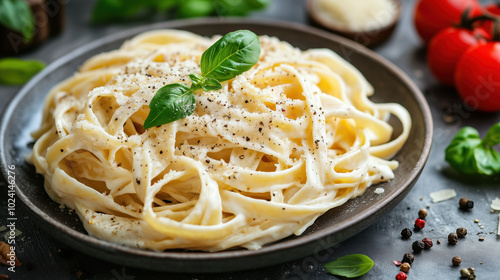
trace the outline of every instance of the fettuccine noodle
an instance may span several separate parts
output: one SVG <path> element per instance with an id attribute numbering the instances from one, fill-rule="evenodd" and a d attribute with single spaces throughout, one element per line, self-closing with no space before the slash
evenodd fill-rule
<path id="1" fill-rule="evenodd" d="M 54 87 L 46 99 L 41 128 L 32 135 L 37 139 L 31 159 L 38 173 L 43 174 L 47 192 L 53 200 L 75 209 L 89 234 L 101 239 L 130 246 L 159 250 L 175 248 L 214 251 L 235 247 L 258 249 L 266 244 L 294 234 L 300 235 L 324 212 L 362 194 L 371 185 L 392 179 L 398 163 L 390 160 L 407 140 L 412 119 L 400 104 L 375 104 L 368 99 L 374 90 L 357 69 L 329 49 L 299 50 L 273 37 L 260 36 L 262 50 L 259 62 L 250 70 L 223 84 L 222 90 L 195 93 L 197 102 L 194 114 L 178 121 L 144 130 L 143 124 L 149 112 L 149 103 L 158 89 L 167 84 L 176 82 L 191 85 L 187 74 L 200 72 L 200 56 L 218 38 L 205 38 L 188 32 L 172 30 L 158 30 L 141 34 L 123 44 L 120 49 L 101 54 L 87 60 L 76 74 Z M 392 140 L 393 128 L 387 121 L 391 114 L 396 116 L 402 124 L 402 132 Z"/>

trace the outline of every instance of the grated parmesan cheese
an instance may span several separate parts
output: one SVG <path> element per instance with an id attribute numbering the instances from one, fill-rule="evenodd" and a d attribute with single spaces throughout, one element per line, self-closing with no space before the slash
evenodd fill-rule
<path id="1" fill-rule="evenodd" d="M 383 188 L 379 187 L 375 189 L 374 192 L 376 194 L 383 194 L 385 190 Z"/>
<path id="2" fill-rule="evenodd" d="M 446 189 L 444 190 L 438 191 L 430 193 L 430 196 L 433 203 L 437 203 L 443 201 L 451 199 L 457 196 L 457 195 L 454 189 Z"/>
<path id="3" fill-rule="evenodd" d="M 317 6 L 318 16 L 331 23 L 352 31 L 373 31 L 388 26 L 397 15 L 397 8 L 395 4 L 392 0 L 358 0 L 354 1 L 338 0 L 318 0 Z"/>
<path id="4" fill-rule="evenodd" d="M 491 208 L 496 211 L 500 211 L 500 198 L 496 197 L 498 198 L 496 198 L 492 201 Z"/>
<path id="5" fill-rule="evenodd" d="M 499 219 L 498 223 L 497 236 L 500 236 L 500 213 L 499 215 Z"/>

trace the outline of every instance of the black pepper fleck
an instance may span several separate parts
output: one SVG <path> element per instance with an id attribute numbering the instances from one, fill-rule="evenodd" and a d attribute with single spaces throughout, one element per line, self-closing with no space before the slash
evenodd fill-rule
<path id="1" fill-rule="evenodd" d="M 410 264 L 411 265 L 413 263 L 414 259 L 414 255 L 410 253 L 405 253 L 407 254 L 404 254 L 403 258 L 401 262 L 401 263 L 405 263 L 405 262 Z"/>
<path id="2" fill-rule="evenodd" d="M 423 251 L 425 247 L 424 242 L 420 241 L 417 240 L 412 243 L 412 248 L 414 252 L 415 253 L 419 253 Z"/>
<path id="3" fill-rule="evenodd" d="M 467 230 L 465 228 L 461 227 L 462 228 L 458 228 L 456 231 L 457 236 L 460 238 L 464 238 L 467 234 Z"/>
<path id="4" fill-rule="evenodd" d="M 448 242 L 450 245 L 454 245 L 457 244 L 458 240 L 458 237 L 456 233 L 450 233 L 448 236 Z"/>
<path id="5" fill-rule="evenodd" d="M 402 239 L 408 239 L 412 236 L 412 232 L 411 229 L 407 228 L 404 228 L 401 232 Z"/>

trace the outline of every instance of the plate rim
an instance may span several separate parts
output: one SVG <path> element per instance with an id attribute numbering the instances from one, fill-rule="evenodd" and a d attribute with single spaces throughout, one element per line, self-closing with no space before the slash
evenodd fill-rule
<path id="1" fill-rule="evenodd" d="M 366 210 L 337 227 L 332 232 L 331 228 L 322 229 L 296 239 L 281 241 L 265 246 L 258 250 L 248 250 L 244 249 L 232 251 L 206 252 L 186 252 L 156 251 L 126 246 L 98 239 L 92 236 L 74 230 L 70 230 L 63 224 L 54 220 L 29 200 L 21 189 L 16 184 L 16 195 L 32 215 L 42 219 L 46 226 L 50 225 L 67 234 L 69 239 L 78 239 L 92 246 L 94 250 L 104 249 L 112 253 L 121 253 L 139 255 L 143 257 L 161 259 L 173 259 L 182 261 L 193 260 L 221 260 L 231 258 L 244 258 L 256 255 L 272 254 L 274 252 L 288 249 L 304 247 L 350 227 L 383 209 L 404 192 L 408 193 L 422 171 L 429 156 L 432 144 L 433 134 L 433 123 L 430 108 L 423 94 L 413 81 L 399 68 L 392 63 L 375 52 L 355 42 L 339 36 L 313 27 L 298 23 L 279 20 L 261 19 L 235 19 L 206 18 L 200 19 L 178 20 L 159 22 L 126 29 L 122 31 L 102 37 L 75 49 L 55 60 L 28 82 L 6 105 L 0 125 L 0 148 L 5 145 L 6 129 L 13 114 L 23 97 L 47 75 L 77 57 L 104 45 L 127 40 L 144 31 L 169 28 L 174 29 L 203 24 L 218 25 L 243 24 L 255 26 L 268 26 L 301 31 L 315 35 L 345 46 L 371 58 L 387 69 L 401 81 L 412 92 L 412 96 L 422 112 L 426 134 L 422 151 L 414 167 L 419 172 L 412 172 L 411 176 L 404 186 L 396 190 L 392 195 L 385 197 L 378 207 Z M 2 150 L 0 154 L 0 163 L 3 177 L 7 183 L 7 174 L 6 151 Z M 174 269 L 166 271 L 177 271 Z"/>

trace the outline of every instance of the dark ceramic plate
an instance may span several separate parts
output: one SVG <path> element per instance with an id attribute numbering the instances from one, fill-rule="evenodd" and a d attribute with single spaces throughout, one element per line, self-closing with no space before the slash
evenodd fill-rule
<path id="1" fill-rule="evenodd" d="M 0 139 L 2 171 L 6 177 L 7 166 L 16 165 L 17 198 L 26 205 L 37 224 L 58 239 L 76 249 L 92 256 L 120 264 L 148 269 L 177 272 L 193 272 L 193 267 L 199 272 L 215 272 L 245 270 L 281 263 L 311 255 L 346 239 L 372 224 L 378 218 L 398 204 L 408 193 L 420 175 L 430 151 L 432 135 L 432 123 L 430 111 L 422 94 L 403 72 L 373 52 L 349 40 L 312 28 L 287 22 L 204 19 L 206 20 L 174 21 L 141 27 L 107 37 L 77 49 L 53 63 L 28 83 L 11 102 L 1 122 Z M 24 161 L 25 154 L 30 153 L 32 141 L 30 133 L 40 125 L 42 105 L 46 94 L 55 84 L 71 75 L 88 58 L 96 54 L 118 48 L 127 39 L 142 32 L 161 28 L 173 28 L 187 30 L 203 35 L 223 34 L 238 29 L 249 29 L 258 34 L 265 34 L 277 37 L 303 49 L 320 47 L 329 48 L 337 52 L 360 70 L 374 87 L 376 93 L 372 100 L 379 102 L 398 102 L 408 109 L 413 119 L 413 125 L 408 141 L 395 158 L 401 165 L 395 172 L 396 178 L 383 185 L 386 193 L 375 195 L 372 187 L 363 195 L 325 213 L 301 236 L 293 236 L 269 245 L 257 251 L 238 249 L 212 253 L 202 252 L 173 251 L 159 252 L 126 247 L 97 239 L 88 235 L 74 214 L 63 211 L 45 193 L 42 176 L 36 174 L 34 167 Z"/>

